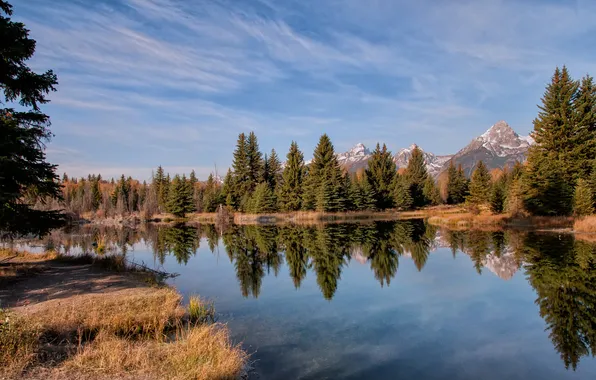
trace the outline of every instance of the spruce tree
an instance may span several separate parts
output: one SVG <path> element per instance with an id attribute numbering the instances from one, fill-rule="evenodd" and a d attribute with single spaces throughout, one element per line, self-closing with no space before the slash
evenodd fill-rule
<path id="1" fill-rule="evenodd" d="M 239 134 L 235 150 L 233 154 L 233 161 L 232 165 L 233 171 L 233 198 L 239 203 L 242 197 L 250 191 L 249 164 L 247 154 L 247 141 L 244 133 Z"/>
<path id="2" fill-rule="evenodd" d="M 100 187 L 101 176 L 97 176 L 92 182 L 92 188 L 91 186 L 92 195 L 92 207 L 94 211 L 98 210 L 100 206 L 102 203 L 102 196 L 101 192 Z"/>
<path id="3" fill-rule="evenodd" d="M 575 190 L 573 201 L 573 211 L 575 216 L 583 216 L 590 215 L 594 213 L 594 202 L 590 187 L 587 181 L 581 178 L 580 178 L 577 183 Z"/>
<path id="4" fill-rule="evenodd" d="M 293 141 L 291 144 L 287 157 L 286 164 L 282 176 L 282 183 L 279 192 L 279 198 L 280 206 L 282 211 L 298 211 L 301 207 L 301 203 L 303 187 L 304 169 L 304 161 L 302 152 L 299 149 L 297 143 Z"/>
<path id="5" fill-rule="evenodd" d="M 278 188 L 281 184 L 283 171 L 281 165 L 281 163 L 275 149 L 272 149 L 268 158 L 268 162 L 269 174 L 268 178 L 266 180 L 269 184 L 270 187 L 275 194 Z"/>
<path id="6" fill-rule="evenodd" d="M 593 161 L 591 173 L 589 181 L 589 184 L 594 202 L 594 207 L 596 210 L 596 159 Z"/>
<path id="7" fill-rule="evenodd" d="M 571 164 L 573 171 L 577 173 L 578 177 L 586 178 L 590 175 L 591 167 L 585 163 L 590 162 L 596 158 L 596 86 L 591 76 L 588 75 L 583 78 L 579 87 L 578 92 L 574 101 L 575 119 L 575 127 L 571 137 Z"/>
<path id="8" fill-rule="evenodd" d="M 532 214 L 547 216 L 568 215 L 572 210 L 572 190 L 568 183 L 564 178 L 559 162 L 553 157 L 546 157 L 536 162 L 536 158 L 532 162 L 528 162 L 528 166 L 522 178 L 524 208 Z"/>
<path id="9" fill-rule="evenodd" d="M 194 207 L 191 190 L 190 183 L 185 176 L 181 177 L 176 174 L 170 185 L 167 205 L 169 212 L 177 217 L 185 217 L 186 214 L 194 211 Z"/>
<path id="10" fill-rule="evenodd" d="M 249 136 L 247 140 L 246 150 L 246 154 L 248 165 L 248 177 L 249 191 L 253 191 L 257 185 L 263 181 L 263 168 L 264 166 L 262 154 L 259 150 L 258 141 L 256 136 L 254 132 L 250 132 Z"/>
<path id="11" fill-rule="evenodd" d="M 577 95 L 579 84 L 571 78 L 565 65 L 562 69 L 556 68 L 551 81 L 542 97 L 538 115 L 534 122 L 534 130 L 532 135 L 535 141 L 534 145 L 529 149 L 528 162 L 533 163 L 530 167 L 537 167 L 536 162 L 546 160 L 554 160 L 561 171 L 562 178 L 568 183 L 575 182 L 579 174 L 578 169 L 573 157 L 573 150 L 577 149 L 576 144 L 584 142 L 577 141 L 574 137 L 576 133 L 576 124 L 577 114 L 574 109 L 574 100 Z"/>
<path id="12" fill-rule="evenodd" d="M 393 190 L 394 204 L 397 209 L 402 211 L 411 209 L 413 205 L 413 202 L 410 191 L 410 185 L 408 179 L 406 175 L 397 175 L 396 178 L 394 188 Z"/>
<path id="13" fill-rule="evenodd" d="M 12 7 L 8 2 L 0 0 L 0 34 L 2 38 L 0 53 L 0 88 L 4 95 L 0 105 L 19 103 L 18 109 L 8 108 L 0 108 L 0 237 L 12 237 L 29 234 L 44 235 L 51 229 L 61 226 L 64 222 L 62 214 L 57 211 L 42 211 L 34 208 L 35 202 L 61 198 L 59 177 L 56 173 L 56 166 L 46 162 L 44 145 L 51 137 L 49 117 L 41 112 L 40 106 L 48 102 L 46 95 L 56 89 L 57 77 L 51 70 L 41 74 L 36 73 L 29 68 L 26 62 L 33 57 L 37 42 L 29 37 L 29 32 L 23 23 L 11 21 Z"/>
<path id="14" fill-rule="evenodd" d="M 369 180 L 367 175 L 365 174 L 359 183 L 360 189 L 360 194 L 361 210 L 366 211 L 373 211 L 377 209 L 377 206 L 379 197 L 375 188 L 371 185 L 371 181 Z"/>
<path id="15" fill-rule="evenodd" d="M 354 211 L 360 211 L 364 209 L 363 204 L 362 192 L 361 190 L 360 181 L 356 178 L 351 180 L 349 191 L 348 190 L 349 203 L 351 207 L 350 209 Z"/>
<path id="16" fill-rule="evenodd" d="M 410 194 L 413 202 L 412 204 L 415 208 L 424 206 L 428 204 L 428 200 L 424 196 L 423 190 L 424 184 L 428 177 L 428 175 L 422 152 L 416 145 L 411 154 L 406 171 L 406 175 L 410 188 Z"/>
<path id="17" fill-rule="evenodd" d="M 390 151 L 388 151 L 384 143 L 382 147 L 377 143 L 376 147 L 368 161 L 368 167 L 366 170 L 366 176 L 367 180 L 376 193 L 376 208 L 382 210 L 393 207 L 392 186 L 394 182 L 396 173 L 396 166 L 394 162 Z"/>
<path id="18" fill-rule="evenodd" d="M 423 190 L 423 194 L 429 205 L 439 205 L 441 202 L 441 197 L 439 189 L 434 180 L 431 176 L 428 176 L 424 184 Z"/>
<path id="19" fill-rule="evenodd" d="M 490 199 L 489 199 L 491 211 L 495 214 L 499 214 L 503 212 L 505 208 L 506 200 L 506 189 L 508 181 L 508 177 L 505 172 L 500 178 L 493 182 L 490 193 Z"/>
<path id="20" fill-rule="evenodd" d="M 481 159 L 477 164 L 473 172 L 469 188 L 469 194 L 466 199 L 469 203 L 474 204 L 480 204 L 488 202 L 489 198 L 491 181 L 491 177 L 486 166 Z"/>
<path id="21" fill-rule="evenodd" d="M 247 212 L 256 214 L 263 213 L 268 213 L 276 211 L 276 207 L 275 206 L 276 202 L 274 194 L 269 186 L 266 182 L 262 182 L 261 184 L 257 185 L 252 195 L 248 205 Z"/>

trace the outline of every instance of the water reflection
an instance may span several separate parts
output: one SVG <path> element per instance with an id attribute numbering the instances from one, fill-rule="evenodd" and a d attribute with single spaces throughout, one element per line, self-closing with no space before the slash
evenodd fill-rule
<path id="1" fill-rule="evenodd" d="M 111 228 L 88 227 L 54 234 L 43 243 L 47 246 L 54 246 L 66 252 L 85 251 L 97 251 L 97 246 L 103 246 L 105 250 L 126 253 L 141 241 L 151 248 L 156 262 L 163 264 L 169 254 L 181 265 L 186 265 L 191 257 L 196 255 L 202 237 L 212 253 L 222 247 L 234 267 L 241 294 L 245 297 L 259 298 L 265 275 L 278 276 L 285 265 L 295 287 L 299 289 L 306 277 L 313 274 L 323 297 L 332 301 L 340 284 L 342 273 L 352 260 L 367 265 L 381 287 L 389 286 L 398 274 L 400 260 L 412 260 L 418 270 L 422 272 L 429 261 L 431 252 L 440 247 L 450 247 L 454 257 L 460 252 L 468 255 L 476 272 L 483 276 L 487 270 L 506 280 L 511 279 L 521 269 L 538 296 L 535 301 L 544 320 L 553 345 L 560 354 L 565 367 L 575 369 L 582 357 L 593 355 L 596 351 L 596 245 L 574 239 L 571 235 L 542 234 L 511 231 L 464 231 L 439 230 L 419 220 L 359 224 L 333 224 L 310 226 L 232 226 L 222 232 L 212 225 L 190 226 L 148 226 L 138 230 Z"/>

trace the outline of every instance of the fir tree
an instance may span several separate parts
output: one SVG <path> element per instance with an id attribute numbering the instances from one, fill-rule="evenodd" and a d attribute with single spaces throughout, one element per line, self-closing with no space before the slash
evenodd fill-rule
<path id="1" fill-rule="evenodd" d="M 589 215 L 594 213 L 594 203 L 592 194 L 588 182 L 585 180 L 580 178 L 577 183 L 575 190 L 573 201 L 573 211 L 575 216 L 584 216 Z"/>
<path id="2" fill-rule="evenodd" d="M 246 154 L 248 165 L 248 177 L 249 191 L 253 191 L 258 184 L 263 181 L 263 158 L 261 153 L 259 150 L 258 141 L 256 136 L 254 132 L 250 132 L 247 142 L 246 149 Z"/>
<path id="3" fill-rule="evenodd" d="M 457 169 L 451 160 L 448 171 L 447 196 L 447 204 L 459 204 L 464 202 L 468 194 L 468 181 L 466 177 L 462 166 L 460 164 Z"/>
<path id="4" fill-rule="evenodd" d="M 255 189 L 248 204 L 247 212 L 256 214 L 263 213 L 267 213 L 276 211 L 276 202 L 274 194 L 269 186 L 266 182 L 261 182 Z"/>
<path id="5" fill-rule="evenodd" d="M 431 176 L 428 176 L 424 184 L 423 191 L 423 195 L 427 201 L 429 205 L 437 205 L 441 203 L 441 197 L 439 189 L 434 180 Z"/>
<path id="6" fill-rule="evenodd" d="M 578 177 L 585 178 L 590 175 L 590 166 L 584 163 L 590 162 L 596 158 L 596 87 L 592 77 L 588 75 L 582 79 L 574 101 L 575 119 L 575 127 L 571 137 L 570 165 L 572 166 L 572 170 L 577 173 Z"/>
<path id="7" fill-rule="evenodd" d="M 99 209 L 103 199 L 102 198 L 100 187 L 101 176 L 97 176 L 92 182 L 92 188 L 91 186 L 92 195 L 92 206 L 94 211 L 98 209 Z"/>
<path id="8" fill-rule="evenodd" d="M 394 182 L 396 174 L 396 166 L 394 162 L 390 151 L 388 151 L 385 143 L 382 147 L 377 143 L 376 147 L 368 161 L 368 167 L 366 170 L 366 178 L 370 185 L 375 191 L 376 208 L 382 210 L 393 207 L 392 186 Z"/>
<path id="9" fill-rule="evenodd" d="M 276 150 L 272 149 L 269 156 L 265 160 L 267 171 L 264 179 L 269 185 L 271 190 L 275 193 L 278 187 L 281 183 L 282 175 L 283 172 L 281 167 L 281 163 L 277 155 Z"/>
<path id="10" fill-rule="evenodd" d="M 413 202 L 410 191 L 410 185 L 408 179 L 405 175 L 397 175 L 393 192 L 394 202 L 396 209 L 401 210 L 408 210 L 412 208 Z"/>
<path id="11" fill-rule="evenodd" d="M 563 178 L 562 171 L 556 159 L 547 157 L 538 161 L 528 162 L 528 167 L 522 178 L 524 208 L 531 213 L 537 215 L 551 216 L 560 215 L 568 215 L 572 210 L 572 190 L 567 182 Z"/>
<path id="12" fill-rule="evenodd" d="M 195 170 L 193 169 L 190 174 L 189 179 L 190 183 L 194 186 L 198 181 L 197 177 L 196 176 Z"/>
<path id="13" fill-rule="evenodd" d="M 229 168 L 224 179 L 222 189 L 222 196 L 225 200 L 226 206 L 233 208 L 236 208 L 236 204 L 235 197 L 233 173 Z"/>
<path id="14" fill-rule="evenodd" d="M 233 181 L 233 198 L 239 202 L 242 197 L 250 191 L 250 183 L 249 164 L 247 154 L 247 141 L 244 133 L 240 133 L 238 137 L 236 148 L 233 154 L 233 161 L 232 165 L 234 174 Z"/>
<path id="15" fill-rule="evenodd" d="M 489 199 L 491 211 L 495 214 L 499 214 L 503 212 L 505 208 L 506 200 L 506 189 L 508 180 L 508 176 L 505 172 L 500 178 L 495 181 L 492 185 L 490 193 L 490 199 Z"/>
<path id="16" fill-rule="evenodd" d="M 190 184 L 184 176 L 182 178 L 176 174 L 170 185 L 167 205 L 169 212 L 177 217 L 185 217 L 186 214 L 194 211 L 194 207 L 190 190 Z"/>
<path id="17" fill-rule="evenodd" d="M 221 200 L 221 190 L 220 186 L 216 183 L 215 179 L 212 173 L 209 176 L 207 181 L 203 190 L 203 211 L 208 212 L 215 212 L 218 206 L 226 200 Z M 248 192 L 245 196 L 247 201 L 249 198 Z"/>
<path id="18" fill-rule="evenodd" d="M 299 149 L 297 143 L 293 141 L 287 155 L 286 165 L 283 171 L 281 187 L 279 191 L 279 198 L 280 206 L 282 211 L 298 211 L 301 207 L 302 192 L 304 173 L 304 161 L 302 152 Z"/>
<path id="19" fill-rule="evenodd" d="M 427 180 L 428 175 L 422 151 L 416 146 L 413 150 L 406 170 L 406 175 L 410 188 L 410 192 L 413 207 L 422 207 L 429 203 L 428 201 L 424 196 L 423 190 L 425 181 Z"/>
<path id="20" fill-rule="evenodd" d="M 589 184 L 594 202 L 594 207 L 596 210 L 596 159 L 593 161 L 590 179 L 589 180 Z"/>
<path id="21" fill-rule="evenodd" d="M 374 211 L 377 206 L 379 198 L 375 189 L 371 184 L 366 174 L 359 182 L 360 194 L 360 209 L 364 211 Z"/>
<path id="22" fill-rule="evenodd" d="M 29 32 L 22 23 L 11 21 L 12 5 L 0 0 L 0 34 L 2 38 L 0 53 L 0 87 L 4 96 L 0 104 L 19 103 L 19 109 L 0 108 L 0 235 L 11 237 L 28 234 L 43 235 L 53 228 L 61 226 L 65 220 L 58 211 L 43 211 L 32 208 L 36 202 L 61 198 L 59 177 L 56 173 L 56 166 L 46 162 L 44 145 L 51 137 L 49 117 L 41 112 L 40 106 L 48 102 L 46 95 L 55 89 L 58 77 L 50 70 L 42 74 L 34 73 L 25 63 L 34 55 L 37 41 L 29 38 Z"/>
<path id="23" fill-rule="evenodd" d="M 488 202 L 489 198 L 491 181 L 491 177 L 488 171 L 482 160 L 477 163 L 475 170 L 473 172 L 469 188 L 469 194 L 466 200 L 472 204 L 480 204 Z"/>

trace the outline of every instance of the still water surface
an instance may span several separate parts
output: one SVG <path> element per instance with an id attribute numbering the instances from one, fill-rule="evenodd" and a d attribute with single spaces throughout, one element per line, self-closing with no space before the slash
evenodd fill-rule
<path id="1" fill-rule="evenodd" d="M 140 230 L 87 227 L 50 237 L 45 243 L 70 252 L 93 251 L 92 241 L 106 242 L 110 251 L 125 252 L 129 259 L 157 269 L 178 273 L 170 282 L 185 296 L 196 294 L 214 300 L 220 321 L 228 324 L 236 341 L 241 341 L 254 360 L 252 377 L 261 379 L 596 379 L 596 361 L 592 356 L 596 349 L 596 245 L 578 240 L 568 235 L 517 232 L 441 231 L 420 220 L 361 224 L 331 224 L 311 227 L 233 226 L 221 232 L 213 226 L 146 227 Z"/>

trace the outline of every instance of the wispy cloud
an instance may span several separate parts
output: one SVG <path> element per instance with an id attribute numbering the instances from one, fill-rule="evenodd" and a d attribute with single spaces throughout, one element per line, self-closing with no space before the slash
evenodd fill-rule
<path id="1" fill-rule="evenodd" d="M 492 0 L 421 1 L 297 0 L 276 1 L 194 0 L 58 0 L 54 1 L 30 0 L 15 3 L 15 15 L 26 23 L 38 43 L 33 65 L 37 70 L 52 68 L 59 74 L 60 86 L 47 110 L 52 117 L 56 145 L 84 152 L 86 162 L 107 168 L 118 167 L 150 168 L 164 163 L 173 167 L 193 165 L 207 167 L 216 161 L 223 169 L 229 164 L 236 135 L 241 131 L 256 130 L 264 151 L 274 146 L 283 156 L 291 139 L 296 139 L 308 157 L 321 133 L 328 132 L 342 150 L 359 141 L 385 141 L 393 151 L 414 142 L 438 153 L 451 153 L 496 120 L 505 119 L 525 134 L 530 128 L 543 87 L 556 65 L 566 64 L 578 75 L 596 71 L 594 50 L 585 48 L 596 28 L 596 3 L 586 0 L 563 2 Z M 49 150 L 49 157 L 66 166 L 65 156 Z"/>

